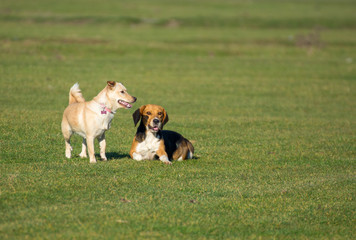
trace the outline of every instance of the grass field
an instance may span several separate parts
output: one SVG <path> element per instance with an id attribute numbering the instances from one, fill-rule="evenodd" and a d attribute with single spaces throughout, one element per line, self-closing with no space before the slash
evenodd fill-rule
<path id="1" fill-rule="evenodd" d="M 356 6 L 354 0 L 245 1 L 221 0 L 172 1 L 168 0 L 91 1 L 1 0 L 0 8 L 0 239 L 275 239 L 355 239 L 355 232 L 356 82 Z M 89 159 L 80 159 L 81 139 L 76 135 L 72 140 L 75 157 L 69 160 L 64 157 L 64 141 L 60 128 L 62 113 L 68 103 L 68 90 L 75 82 L 79 82 L 84 95 L 89 100 L 104 88 L 107 80 L 121 81 L 138 100 L 132 110 L 119 110 L 114 119 L 111 130 L 106 133 L 108 162 L 89 164 Z M 148 102 L 166 107 L 170 120 L 164 129 L 176 130 L 193 142 L 196 150 L 196 159 L 166 165 L 157 161 L 135 162 L 128 154 L 135 131 L 131 116 L 135 109 Z"/>

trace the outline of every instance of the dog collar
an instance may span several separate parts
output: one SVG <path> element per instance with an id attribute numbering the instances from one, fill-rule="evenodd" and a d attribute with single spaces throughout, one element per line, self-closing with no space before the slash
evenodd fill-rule
<path id="1" fill-rule="evenodd" d="M 102 109 L 101 110 L 101 114 L 107 114 L 107 112 L 115 114 L 113 113 L 116 113 L 111 110 L 112 109 L 107 108 L 105 104 L 100 104 L 100 105 Z"/>

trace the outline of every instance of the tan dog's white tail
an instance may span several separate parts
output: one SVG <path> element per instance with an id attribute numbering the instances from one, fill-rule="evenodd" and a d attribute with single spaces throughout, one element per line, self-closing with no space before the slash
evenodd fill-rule
<path id="1" fill-rule="evenodd" d="M 79 88 L 79 84 L 77 83 L 75 84 L 71 87 L 71 88 L 69 92 L 69 105 L 73 103 L 78 103 L 85 102 L 85 100 L 82 94 L 80 89 Z"/>

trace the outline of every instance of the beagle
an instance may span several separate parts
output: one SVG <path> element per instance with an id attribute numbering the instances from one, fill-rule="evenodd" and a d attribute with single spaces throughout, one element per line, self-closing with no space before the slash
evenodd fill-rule
<path id="1" fill-rule="evenodd" d="M 122 84 L 114 81 L 108 81 L 106 86 L 93 100 L 86 102 L 83 97 L 78 82 L 69 90 L 69 106 L 64 110 L 61 126 L 63 135 L 65 139 L 65 147 L 66 145 L 65 156 L 70 159 L 72 148 L 70 144 L 70 139 L 72 134 L 75 133 L 83 137 L 82 150 L 79 155 L 82 159 L 87 157 L 87 147 L 89 153 L 90 163 L 96 163 L 96 159 L 94 153 L 94 139 L 97 138 L 99 142 L 101 159 L 105 161 L 107 160 L 105 152 L 106 146 L 105 131 L 109 129 L 116 110 L 123 108 L 127 109 L 133 106 L 129 103 L 134 103 L 137 98 L 130 95 Z"/>
<path id="2" fill-rule="evenodd" d="M 138 161 L 158 159 L 167 164 L 171 164 L 170 158 L 171 159 L 180 161 L 193 158 L 194 148 L 190 141 L 185 138 L 180 134 L 174 131 L 162 130 L 163 126 L 168 122 L 168 115 L 163 107 L 157 105 L 149 104 L 142 106 L 133 113 L 133 119 L 135 126 L 141 119 L 140 125 L 139 125 L 131 147 L 130 154 L 131 158 Z"/>

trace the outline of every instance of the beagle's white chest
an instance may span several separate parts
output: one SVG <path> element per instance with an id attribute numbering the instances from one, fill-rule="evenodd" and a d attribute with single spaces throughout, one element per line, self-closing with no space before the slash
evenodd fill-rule
<path id="1" fill-rule="evenodd" d="M 160 138 L 158 138 L 151 133 L 148 133 L 145 139 L 145 140 L 140 143 L 137 144 L 135 153 L 133 155 L 134 159 L 139 161 L 142 160 L 153 160 L 155 157 L 156 153 L 159 148 L 160 144 Z"/>

